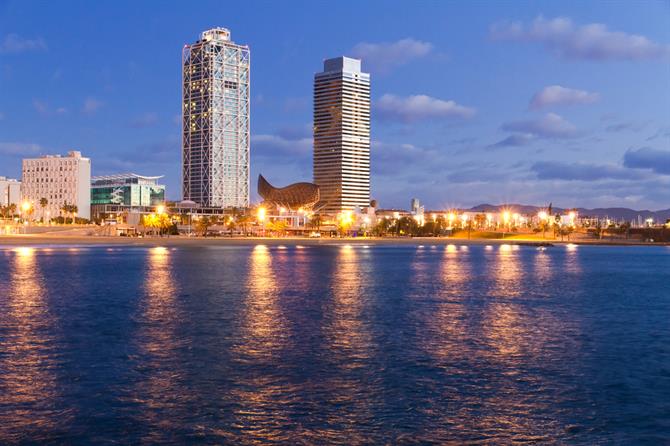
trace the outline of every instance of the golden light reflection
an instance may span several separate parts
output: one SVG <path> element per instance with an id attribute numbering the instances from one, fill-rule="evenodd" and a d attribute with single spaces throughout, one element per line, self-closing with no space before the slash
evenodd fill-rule
<path id="1" fill-rule="evenodd" d="M 440 266 L 439 277 L 439 286 L 437 294 L 433 297 L 436 301 L 429 312 L 425 314 L 424 326 L 429 335 L 424 336 L 425 345 L 419 346 L 438 360 L 441 365 L 446 366 L 447 361 L 465 357 L 469 354 L 466 343 L 460 342 L 466 334 L 466 306 L 463 302 L 464 298 L 464 290 L 472 279 L 471 260 L 467 251 L 459 250 L 451 244 L 452 249 L 445 250 Z M 415 278 L 420 281 L 426 280 L 434 282 L 435 278 L 426 277 L 422 278 Z"/>
<path id="2" fill-rule="evenodd" d="M 340 248 L 336 259 L 334 275 L 332 281 L 333 293 L 332 322 L 327 329 L 333 348 L 340 353 L 353 355 L 355 359 L 361 359 L 367 357 L 368 353 L 367 348 L 370 342 L 370 336 L 366 326 L 362 320 L 363 303 L 361 294 L 362 288 L 361 275 L 359 269 L 360 264 L 358 254 L 352 246 L 346 245 Z"/>
<path id="3" fill-rule="evenodd" d="M 239 341 L 234 348 L 243 363 L 253 364 L 253 370 L 261 364 L 275 364 L 290 338 L 285 317 L 282 313 L 279 300 L 281 287 L 277 282 L 274 261 L 283 262 L 291 258 L 287 251 L 276 251 L 277 258 L 273 258 L 273 254 L 266 245 L 256 245 L 251 254 L 248 270 L 247 293 Z M 270 373 L 250 373 L 249 377 L 242 375 L 232 388 L 233 399 L 239 402 L 235 411 L 236 425 L 246 439 L 254 443 L 273 442 L 290 443 L 290 432 L 286 429 L 277 429 L 278 424 L 286 422 L 286 415 L 278 401 L 288 402 L 292 394 L 292 389 L 282 384 Z M 227 428 L 218 432 L 222 439 L 232 444 L 239 443 L 240 439 Z"/>
<path id="4" fill-rule="evenodd" d="M 140 411 L 145 423 L 153 427 L 144 440 L 148 442 L 164 442 L 166 433 L 172 422 L 164 416 L 164 411 L 174 408 L 173 398 L 179 395 L 183 403 L 184 393 L 181 389 L 183 377 L 179 367 L 178 349 L 182 346 L 182 342 L 176 334 L 180 318 L 177 300 L 177 287 L 173 277 L 172 254 L 170 250 L 164 247 L 152 247 L 148 252 L 144 286 L 144 295 L 141 302 L 140 327 L 137 336 L 138 347 L 146 372 L 137 383 L 131 397 L 134 402 L 144 405 L 144 409 Z"/>
<path id="5" fill-rule="evenodd" d="M 353 426 L 371 418 L 369 406 L 371 403 L 370 398 L 359 398 L 363 391 L 368 391 L 372 394 L 378 394 L 373 383 L 362 384 L 355 376 L 356 370 L 366 366 L 366 362 L 372 356 L 373 340 L 368 321 L 365 317 L 366 298 L 364 277 L 367 271 L 363 270 L 363 260 L 367 254 L 349 246 L 341 246 L 338 251 L 334 266 L 334 272 L 331 283 L 332 291 L 332 301 L 328 307 L 327 322 L 324 328 L 328 342 L 327 350 L 333 366 L 340 371 L 325 384 L 331 396 L 330 400 L 342 407 L 341 411 L 328 420 L 330 425 Z M 363 444 L 365 439 L 361 437 L 357 429 L 345 428 L 340 435 L 349 444 Z"/>
<path id="6" fill-rule="evenodd" d="M 242 334 L 238 347 L 241 354 L 254 358 L 270 358 L 278 354 L 288 338 L 288 334 L 285 330 L 286 324 L 278 301 L 279 295 L 279 290 L 273 269 L 272 256 L 268 247 L 264 245 L 256 245 L 251 253 L 247 286 L 248 292 L 244 305 Z"/>
<path id="7" fill-rule="evenodd" d="M 2 413 L 4 423 L 0 423 L 0 437 L 6 440 L 27 438 L 53 428 L 60 422 L 68 421 L 69 414 L 55 411 L 53 402 L 57 399 L 57 381 L 53 371 L 55 367 L 55 355 L 54 320 L 47 305 L 45 284 L 39 267 L 36 249 L 29 247 L 14 248 L 9 273 L 9 292 L 5 299 L 0 300 L 0 308 L 6 329 L 0 339 L 0 407 L 9 408 Z"/>

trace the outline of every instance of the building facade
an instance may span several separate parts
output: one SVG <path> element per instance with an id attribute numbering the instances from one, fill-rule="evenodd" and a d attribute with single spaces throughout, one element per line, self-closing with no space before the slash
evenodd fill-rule
<path id="1" fill-rule="evenodd" d="M 22 178 L 21 191 L 22 201 L 30 203 L 35 212 L 36 218 L 44 217 L 46 220 L 63 215 L 62 209 L 65 204 L 78 206 L 76 216 L 81 218 L 90 219 L 90 202 L 91 162 L 89 158 L 82 157 L 79 151 L 70 151 L 66 156 L 54 155 L 48 155 L 38 158 L 24 159 L 22 165 Z M 49 202 L 43 209 L 40 202 L 43 197 Z"/>
<path id="2" fill-rule="evenodd" d="M 334 214 L 359 208 L 367 208 L 370 204 L 370 74 L 361 72 L 361 60 L 339 57 L 324 61 L 324 72 L 315 74 L 314 87 L 314 144 L 313 167 L 314 183 L 319 185 L 324 214 Z"/>
<path id="3" fill-rule="evenodd" d="M 248 47 L 232 43 L 229 30 L 222 28 L 215 28 L 202 33 L 200 39 L 192 45 L 185 45 L 182 55 L 183 82 L 182 89 L 182 124 L 183 128 L 182 151 L 182 195 L 184 200 L 189 200 L 208 207 L 249 207 L 250 165 L 250 52 Z"/>
<path id="4" fill-rule="evenodd" d="M 156 206 L 164 203 L 165 199 L 165 186 L 156 183 L 163 176 L 143 176 L 131 173 L 114 175 L 98 176 L 91 178 L 91 206 L 112 204 L 130 206 Z"/>
<path id="5" fill-rule="evenodd" d="M 8 206 L 14 204 L 18 207 L 20 203 L 21 194 L 20 190 L 21 182 L 14 179 L 9 179 L 3 176 L 0 176 L 0 206 Z"/>

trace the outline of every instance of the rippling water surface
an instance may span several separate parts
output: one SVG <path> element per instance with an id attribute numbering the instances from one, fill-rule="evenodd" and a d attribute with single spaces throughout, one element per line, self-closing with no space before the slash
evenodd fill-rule
<path id="1" fill-rule="evenodd" d="M 0 443 L 150 444 L 155 443 L 252 444 L 269 442 L 295 444 L 509 443 L 514 441 L 579 444 L 668 444 L 670 440 L 670 247 L 556 247 L 541 251 L 531 247 L 495 246 L 256 246 L 193 248 L 96 247 L 92 248 L 13 248 L 0 250 Z"/>

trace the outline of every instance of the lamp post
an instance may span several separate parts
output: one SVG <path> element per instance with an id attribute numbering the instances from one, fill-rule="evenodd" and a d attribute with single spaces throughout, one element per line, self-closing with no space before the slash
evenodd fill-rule
<path id="1" fill-rule="evenodd" d="M 262 227 L 262 232 L 263 238 L 265 235 L 265 228 L 264 223 L 266 216 L 266 209 L 263 207 L 259 207 L 257 213 L 257 218 L 260 223 Z"/>

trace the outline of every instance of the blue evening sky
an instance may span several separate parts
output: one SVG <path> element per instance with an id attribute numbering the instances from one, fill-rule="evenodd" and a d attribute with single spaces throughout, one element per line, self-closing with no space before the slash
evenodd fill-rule
<path id="1" fill-rule="evenodd" d="M 252 186 L 254 202 L 256 177 L 261 172 L 275 185 L 311 179 L 312 80 L 325 58 L 345 55 L 362 57 L 364 70 L 372 73 L 372 191 L 382 207 L 408 207 L 410 197 L 418 197 L 430 208 L 496 203 L 544 204 L 551 201 L 558 206 L 619 206 L 657 209 L 670 207 L 670 1 L 605 2 L 483 2 L 255 2 L 207 1 L 189 2 L 83 1 L 37 2 L 0 0 L 0 175 L 19 177 L 21 157 L 78 149 L 93 160 L 93 175 L 129 171 L 149 175 L 164 174 L 170 199 L 180 199 L 180 140 L 181 48 L 197 39 L 202 30 L 218 26 L 230 28 L 234 42 L 250 45 L 252 57 Z"/>

